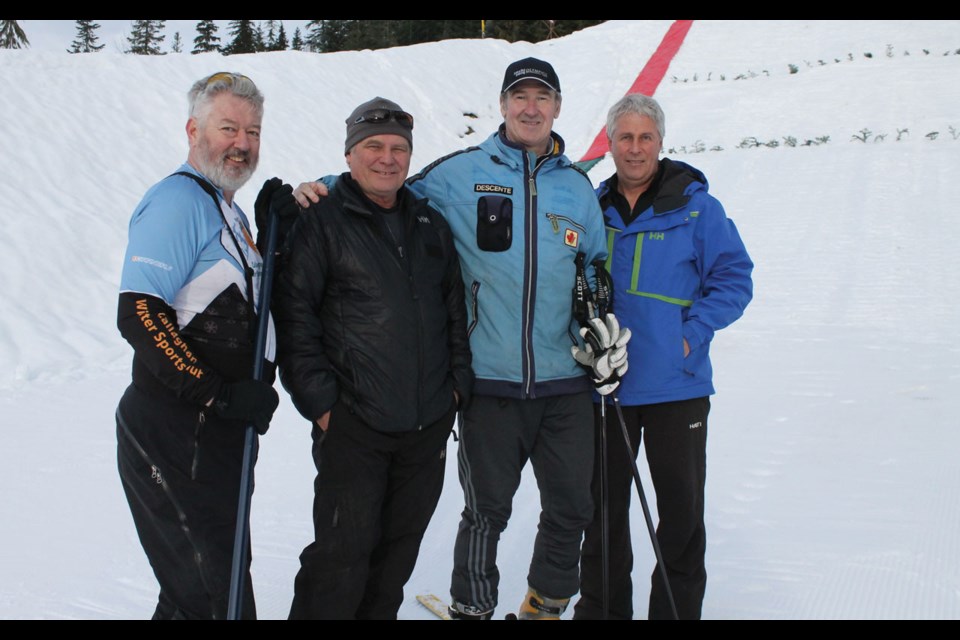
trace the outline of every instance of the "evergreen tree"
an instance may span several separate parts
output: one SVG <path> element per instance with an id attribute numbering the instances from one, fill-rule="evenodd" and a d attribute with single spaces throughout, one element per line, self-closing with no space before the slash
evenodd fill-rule
<path id="1" fill-rule="evenodd" d="M 277 24 L 278 21 L 274 20 L 266 20 L 264 24 L 259 27 L 261 31 L 264 51 L 272 51 L 276 40 Z"/>
<path id="2" fill-rule="evenodd" d="M 342 50 L 353 50 L 387 48 L 399 45 L 397 34 L 401 24 L 409 21 L 383 20 L 351 20 L 345 22 L 345 41 Z"/>
<path id="3" fill-rule="evenodd" d="M 268 40 L 265 36 L 261 23 L 256 23 L 254 30 L 254 44 L 256 52 L 265 51 L 267 47 Z"/>
<path id="4" fill-rule="evenodd" d="M 180 53 L 182 50 L 182 44 L 179 32 L 175 32 L 172 40 L 171 49 L 174 53 Z"/>
<path id="5" fill-rule="evenodd" d="M 296 51 L 302 51 L 304 48 L 304 42 L 301 36 L 300 29 L 299 27 L 296 27 L 291 43 L 290 48 Z"/>
<path id="6" fill-rule="evenodd" d="M 315 20 L 308 23 L 310 30 L 307 37 L 306 44 L 309 51 L 324 53 L 347 50 L 353 48 L 363 48 L 356 36 L 355 20 Z"/>
<path id="7" fill-rule="evenodd" d="M 70 53 L 87 53 L 100 51 L 105 46 L 102 44 L 97 44 L 98 38 L 96 31 L 101 25 L 95 23 L 91 20 L 76 20 L 77 37 L 72 44 L 71 48 L 67 50 Z"/>
<path id="8" fill-rule="evenodd" d="M 166 20 L 133 20 L 131 27 L 131 34 L 126 38 L 131 47 L 126 52 L 140 55 L 164 55 L 159 46 L 165 38 L 162 33 Z"/>
<path id="9" fill-rule="evenodd" d="M 473 20 L 404 20 L 396 21 L 395 28 L 398 45 L 406 45 L 457 38 L 475 38 L 481 36 L 480 22 Z"/>
<path id="10" fill-rule="evenodd" d="M 289 45 L 285 31 L 284 26 L 281 21 L 275 40 L 271 43 L 269 51 L 283 51 L 287 49 Z"/>
<path id="11" fill-rule="evenodd" d="M 18 24 L 16 20 L 0 20 L 0 48 L 11 49 L 19 49 L 29 46 L 29 42 L 23 30 Z"/>
<path id="12" fill-rule="evenodd" d="M 216 51 L 220 51 L 220 38 L 216 35 L 218 30 L 216 23 L 212 20 L 203 20 L 197 23 L 196 29 L 198 34 L 194 40 L 194 47 L 191 53 L 196 54 Z"/>
<path id="13" fill-rule="evenodd" d="M 318 20 L 311 20 L 307 26 L 307 33 L 303 44 L 305 49 L 312 52 L 323 52 L 323 40 L 324 24 L 330 21 Z"/>
<path id="14" fill-rule="evenodd" d="M 232 37 L 231 41 L 221 49 L 223 53 L 228 55 L 250 53 L 255 53 L 257 50 L 255 29 L 252 20 L 235 20 L 230 21 L 229 32 Z"/>

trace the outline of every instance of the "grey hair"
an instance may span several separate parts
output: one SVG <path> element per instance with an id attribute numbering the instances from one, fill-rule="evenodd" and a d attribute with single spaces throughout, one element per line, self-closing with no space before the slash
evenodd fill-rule
<path id="1" fill-rule="evenodd" d="M 662 141 L 665 135 L 665 117 L 662 109 L 656 100 L 648 96 L 636 93 L 626 95 L 615 103 L 608 111 L 606 129 L 608 140 L 612 140 L 615 133 L 616 124 L 619 118 L 625 115 L 633 113 L 642 116 L 648 116 L 655 124 Z"/>
<path id="2" fill-rule="evenodd" d="M 215 97 L 221 93 L 228 92 L 251 103 L 259 117 L 262 118 L 263 112 L 264 96 L 250 78 L 241 74 L 233 72 L 219 72 L 203 78 L 194 83 L 188 93 L 189 117 L 201 120 L 207 115 L 208 107 Z"/>
<path id="3" fill-rule="evenodd" d="M 505 91 L 501 92 L 499 100 L 501 108 L 506 104 L 507 97 L 518 89 L 511 87 Z M 548 89 L 552 95 L 557 105 L 561 105 L 562 101 L 562 94 L 544 85 Z"/>

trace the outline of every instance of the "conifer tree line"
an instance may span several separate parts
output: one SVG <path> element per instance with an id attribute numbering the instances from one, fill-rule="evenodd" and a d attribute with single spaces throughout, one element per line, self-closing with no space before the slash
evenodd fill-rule
<path id="1" fill-rule="evenodd" d="M 578 30 L 601 23 L 602 20 L 462 20 L 313 20 L 308 23 L 308 32 L 305 36 L 304 49 L 317 52 L 330 52 L 346 50 L 375 49 L 415 44 L 455 38 L 477 38 L 484 37 L 501 39 L 513 42 L 522 40 L 536 42 L 566 35 Z"/>
<path id="2" fill-rule="evenodd" d="M 302 34 L 299 27 L 289 36 L 281 20 L 230 20 L 222 37 L 216 21 L 202 20 L 196 23 L 196 34 L 190 53 L 220 52 L 227 55 L 271 51 L 298 50 L 322 53 L 347 50 L 378 49 L 455 38 L 496 38 L 512 42 L 522 40 L 535 42 L 565 35 L 604 21 L 598 20 L 313 20 L 307 23 Z M 170 46 L 164 47 L 166 20 L 133 20 L 130 25 L 125 52 L 140 55 L 161 55 L 186 51 L 190 44 L 182 40 L 179 32 L 172 34 Z M 102 50 L 97 31 L 101 26 L 92 20 L 76 20 L 76 37 L 67 51 L 71 53 L 90 53 Z M 0 20 L 0 48 L 21 48 L 30 45 L 26 35 L 15 20 Z"/>

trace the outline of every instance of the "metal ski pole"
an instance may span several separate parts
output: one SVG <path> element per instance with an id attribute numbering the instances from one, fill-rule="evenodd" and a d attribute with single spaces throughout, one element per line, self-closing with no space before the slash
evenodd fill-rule
<path id="1" fill-rule="evenodd" d="M 246 573 L 246 560 L 249 553 L 249 516 L 252 494 L 253 467 L 258 447 L 255 427 L 251 424 L 247 424 L 245 431 L 238 509 L 231 572 L 227 620 L 237 620 L 241 619 Z M 268 214 L 269 218 L 266 241 L 266 247 L 261 278 L 259 298 L 259 314 L 254 355 L 253 379 L 262 381 L 270 317 L 269 311 L 275 258 L 276 238 L 278 226 L 278 215 L 271 210 Z"/>
<path id="2" fill-rule="evenodd" d="M 679 621 L 679 618 L 657 536 L 643 488 L 635 454 L 631 445 L 627 428 L 617 393 L 615 390 L 612 394 L 614 406 L 617 413 L 628 454 L 632 465 L 633 475 L 655 555 L 674 619 Z"/>
<path id="3" fill-rule="evenodd" d="M 607 424 L 607 405 L 605 396 L 600 395 L 600 449 L 599 454 L 600 498 L 601 558 L 601 590 L 602 620 L 609 620 L 609 615 L 610 566 L 609 557 L 609 502 Z M 592 310 L 588 300 L 590 293 L 584 262 L 585 253 L 579 252 L 576 259 L 577 286 L 575 290 L 575 298 L 581 302 L 577 309 L 583 326 L 594 310 L 599 318 L 603 318 L 612 306 L 612 283 L 602 263 L 594 263 L 596 274 L 596 292 L 593 298 Z M 598 355 L 602 352 L 601 345 L 589 332 L 585 338 Z"/>
<path id="4" fill-rule="evenodd" d="M 601 415 L 600 442 L 600 489 L 601 541 L 602 591 L 602 620 L 609 620 L 609 516 L 608 493 L 608 480 L 607 476 L 608 468 L 606 399 L 601 395 L 600 411 Z"/>

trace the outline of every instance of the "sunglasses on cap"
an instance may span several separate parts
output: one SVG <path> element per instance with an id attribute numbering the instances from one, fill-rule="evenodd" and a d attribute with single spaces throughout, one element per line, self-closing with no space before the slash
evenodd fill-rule
<path id="1" fill-rule="evenodd" d="M 246 76 L 238 73 L 228 72 L 217 72 L 208 77 L 205 83 L 206 87 L 218 82 L 223 82 L 229 86 L 232 86 L 237 80 L 251 80 Z"/>
<path id="2" fill-rule="evenodd" d="M 413 130 L 414 117 L 410 114 L 402 111 L 383 108 L 378 108 L 369 110 L 364 112 L 354 120 L 353 124 L 367 123 L 380 124 L 392 120 L 404 127 Z"/>

